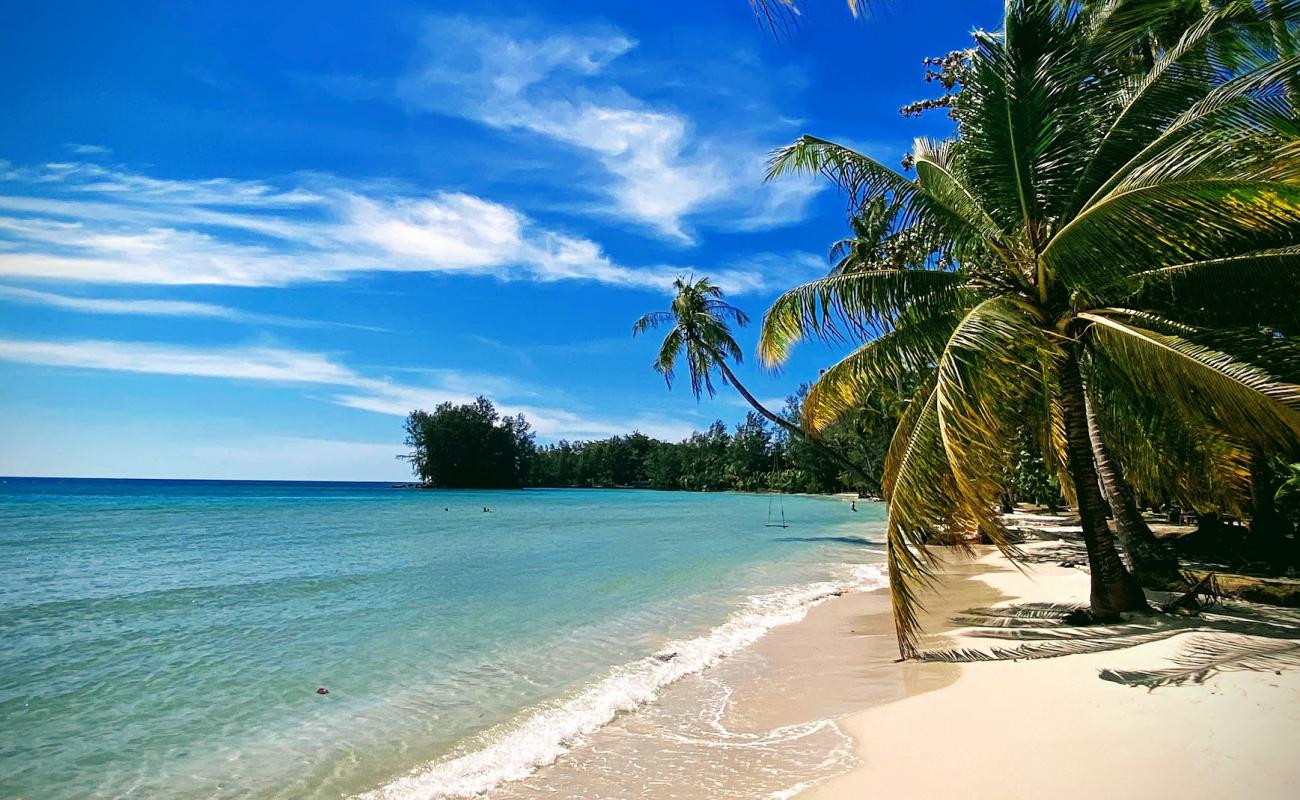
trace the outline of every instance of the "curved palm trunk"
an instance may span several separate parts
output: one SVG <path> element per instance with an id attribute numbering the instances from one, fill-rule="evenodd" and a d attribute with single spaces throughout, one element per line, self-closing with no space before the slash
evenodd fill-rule
<path id="1" fill-rule="evenodd" d="M 1141 584 L 1163 589 L 1173 589 L 1184 586 L 1176 556 L 1169 547 L 1157 539 L 1138 510 L 1132 490 L 1122 476 L 1105 443 L 1091 402 L 1085 392 L 1085 410 L 1092 451 L 1103 494 L 1112 511 L 1121 546 L 1128 559 L 1131 571 Z"/>
<path id="2" fill-rule="evenodd" d="M 799 437 L 813 445 L 820 452 L 854 474 L 869 485 L 872 479 L 866 474 L 865 470 L 817 438 L 804 431 L 801 427 L 770 411 L 757 400 L 737 378 L 722 358 L 714 353 L 716 362 L 719 366 L 725 378 L 759 414 L 789 433 Z"/>
<path id="3" fill-rule="evenodd" d="M 1090 602 L 1092 615 L 1100 621 L 1113 621 L 1124 611 L 1150 610 L 1144 594 L 1136 578 L 1126 569 L 1115 547 L 1115 540 L 1106 522 L 1106 502 L 1101 493 L 1089 436 L 1084 391 L 1075 351 L 1071 347 L 1062 363 L 1060 370 L 1060 389 L 1066 439 L 1069 470 L 1078 500 L 1080 519 L 1090 567 Z"/>

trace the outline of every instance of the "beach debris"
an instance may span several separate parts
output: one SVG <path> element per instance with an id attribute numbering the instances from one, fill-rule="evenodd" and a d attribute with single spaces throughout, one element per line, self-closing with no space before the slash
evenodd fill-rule
<path id="1" fill-rule="evenodd" d="M 1096 621 L 1088 608 L 1079 608 L 1071 611 L 1064 615 L 1063 621 L 1066 625 L 1075 626 L 1085 626 L 1094 624 Z"/>
<path id="2" fill-rule="evenodd" d="M 329 690 L 324 687 L 320 687 L 316 689 L 316 694 L 321 695 L 326 695 L 330 694 Z"/>
<path id="3" fill-rule="evenodd" d="M 1216 573 L 1207 571 L 1188 591 L 1162 606 L 1160 610 L 1166 613 L 1180 614 L 1186 616 L 1195 616 L 1205 607 L 1211 604 L 1219 596 L 1215 579 Z"/>
<path id="4" fill-rule="evenodd" d="M 662 662 L 666 663 L 674 659 L 678 656 L 678 652 L 674 651 L 666 651 L 654 654 L 654 658 Z"/>

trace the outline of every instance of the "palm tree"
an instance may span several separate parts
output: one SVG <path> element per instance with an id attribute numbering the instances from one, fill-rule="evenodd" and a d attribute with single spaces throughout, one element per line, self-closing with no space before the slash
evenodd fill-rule
<path id="1" fill-rule="evenodd" d="M 678 358 L 685 355 L 692 392 L 698 401 L 705 391 L 711 398 L 715 393 L 712 375 L 715 369 L 721 373 L 723 382 L 732 385 L 755 411 L 790 434 L 807 440 L 822 453 L 862 480 L 871 481 L 864 469 L 799 426 L 764 407 L 736 377 L 727 362 L 743 363 L 743 353 L 731 334 L 728 322 L 741 326 L 748 324 L 748 315 L 724 300 L 721 290 L 706 277 L 692 280 L 679 277 L 673 283 L 675 294 L 670 310 L 650 312 L 636 321 L 633 327 L 633 336 L 671 324 L 653 365 L 671 388 Z"/>
<path id="2" fill-rule="evenodd" d="M 1248 3 L 1230 3 L 1206 13 L 1137 77 L 1112 65 L 1145 32 L 1121 2 L 1105 4 L 1036 0 L 1009 0 L 1002 34 L 979 32 L 952 109 L 959 135 L 948 142 L 915 142 L 915 181 L 841 144 L 807 136 L 774 153 L 768 176 L 821 172 L 847 192 L 853 210 L 884 197 L 898 206 L 897 222 L 880 243 L 886 252 L 897 240 L 922 245 L 903 267 L 883 261 L 860 265 L 794 289 L 777 299 L 764 320 L 759 353 L 768 364 L 781 363 L 801 337 L 870 333 L 871 339 L 825 373 L 807 397 L 805 422 L 815 431 L 854 406 L 864 390 L 908 373 L 925 375 L 893 438 L 885 475 L 889 572 L 901 652 L 915 654 L 915 582 L 931 580 L 936 556 L 925 546 L 955 530 L 980 530 L 1013 559 L 1018 555 L 996 515 L 1005 450 L 1025 420 L 1044 420 L 1038 435 L 1079 509 L 1091 570 L 1090 611 L 1100 621 L 1148 607 L 1140 587 L 1120 559 L 1107 523 L 1087 419 L 1087 393 L 1103 390 L 1121 398 L 1160 398 L 1161 413 L 1182 427 L 1277 453 L 1300 449 L 1300 388 L 1260 364 L 1296 364 L 1274 332 L 1295 329 L 1296 304 L 1263 303 L 1270 280 L 1292 286 L 1300 271 L 1300 138 L 1281 90 L 1300 62 L 1265 45 L 1270 20 Z M 1216 313 L 1185 314 L 1180 297 L 1209 281 L 1234 288 Z M 1216 45 L 1227 31 L 1245 44 L 1227 65 Z M 1285 2 L 1286 14 L 1300 16 L 1300 3 Z"/>

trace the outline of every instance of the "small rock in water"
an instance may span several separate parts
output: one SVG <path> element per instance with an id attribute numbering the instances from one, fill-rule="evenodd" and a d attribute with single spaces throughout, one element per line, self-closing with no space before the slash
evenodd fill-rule
<path id="1" fill-rule="evenodd" d="M 670 661 L 677 657 L 678 653 L 674 651 L 672 652 L 664 652 L 655 654 L 654 657 L 658 660 L 665 663 Z"/>
<path id="2" fill-rule="evenodd" d="M 319 695 L 329 695 L 329 690 L 324 687 L 320 687 L 315 691 Z"/>

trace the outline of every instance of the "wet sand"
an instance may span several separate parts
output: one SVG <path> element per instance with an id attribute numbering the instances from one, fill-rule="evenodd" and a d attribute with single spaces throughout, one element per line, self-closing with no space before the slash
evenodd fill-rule
<path id="1" fill-rule="evenodd" d="M 691 676 L 667 688 L 654 703 L 622 716 L 580 742 L 555 763 L 518 782 L 501 785 L 490 794 L 494 798 L 708 798 L 791 797 L 813 785 L 844 773 L 859 763 L 843 721 L 861 709 L 885 705 L 947 686 L 958 677 L 958 666 L 899 663 L 886 591 L 846 594 L 814 606 L 800 622 L 775 628 L 755 645 L 700 674 Z M 932 602 L 930 611 L 941 618 L 967 606 L 995 602 L 998 593 L 972 578 L 987 568 L 970 561 L 953 565 L 949 586 L 956 590 Z"/>

